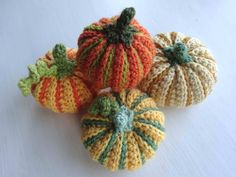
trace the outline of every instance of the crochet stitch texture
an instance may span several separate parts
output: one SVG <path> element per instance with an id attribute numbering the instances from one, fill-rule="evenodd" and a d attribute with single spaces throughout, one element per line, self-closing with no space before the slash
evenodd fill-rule
<path id="1" fill-rule="evenodd" d="M 183 34 L 175 32 L 169 33 L 161 33 L 155 36 L 154 39 L 157 51 L 157 54 L 155 58 L 150 72 L 146 78 L 142 80 L 138 87 L 143 91 L 147 93 L 156 100 L 158 106 L 164 107 L 166 106 L 179 107 L 183 107 L 198 103 L 204 100 L 208 96 L 217 80 L 217 68 L 216 63 L 213 56 L 204 44 L 201 43 L 198 39 L 183 35 Z"/>
<path id="2" fill-rule="evenodd" d="M 144 93 L 137 89 L 132 89 L 130 90 L 124 90 L 118 93 L 116 92 L 111 92 L 99 95 L 91 105 L 89 111 L 82 117 L 82 140 L 84 145 L 88 150 L 92 158 L 112 171 L 122 169 L 132 170 L 141 167 L 144 162 L 152 157 L 157 149 L 159 144 L 164 138 L 164 116 L 162 112 L 160 112 L 156 105 L 155 101 Z"/>
<path id="3" fill-rule="evenodd" d="M 44 56 L 37 61 L 35 65 L 28 65 L 29 72 L 29 76 L 20 80 L 18 85 L 24 95 L 26 96 L 32 93 L 32 94 L 38 103 L 56 112 L 67 112 L 72 113 L 77 112 L 79 108 L 85 104 L 88 104 L 92 99 L 93 95 L 91 91 L 86 84 L 82 75 L 78 69 L 75 58 L 77 50 L 73 49 L 65 48 L 65 46 L 61 44 L 57 44 L 52 51 L 50 51 Z"/>
<path id="4" fill-rule="evenodd" d="M 96 22 L 86 27 L 83 32 L 79 37 L 78 42 L 79 49 L 77 55 L 77 59 L 82 72 L 90 82 L 94 84 L 94 86 L 97 90 L 110 87 L 115 91 L 120 91 L 125 88 L 134 88 L 140 81 L 143 78 L 147 75 L 151 67 L 152 61 L 156 53 L 156 49 L 151 37 L 145 28 L 143 27 L 133 18 L 135 14 L 134 8 L 125 8 L 119 17 L 103 18 Z"/>

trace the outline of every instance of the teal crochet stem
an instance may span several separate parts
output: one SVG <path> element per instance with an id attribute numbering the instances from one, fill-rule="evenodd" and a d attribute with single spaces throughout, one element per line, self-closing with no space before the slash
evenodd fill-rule
<path id="1" fill-rule="evenodd" d="M 120 16 L 117 20 L 116 23 L 105 26 L 103 30 L 102 31 L 103 33 L 106 37 L 108 41 L 108 43 L 114 43 L 112 44 L 120 43 L 124 43 L 127 47 L 131 45 L 133 37 L 134 34 L 138 32 L 137 31 L 136 28 L 130 25 L 130 24 L 132 20 L 135 15 L 135 9 L 132 7 L 131 7 L 123 10 Z"/>
<path id="2" fill-rule="evenodd" d="M 114 127 L 117 132 L 124 132 L 129 131 L 132 129 L 132 125 L 134 114 L 134 112 L 123 105 L 119 105 L 117 101 L 110 98 L 106 96 L 100 96 L 96 98 L 92 104 L 89 109 L 89 113 L 95 116 L 98 115 L 100 115 L 104 117 L 108 117 L 113 123 Z"/>
<path id="3" fill-rule="evenodd" d="M 185 44 L 181 43 L 175 43 L 173 46 L 164 48 L 164 53 L 165 55 L 168 59 L 172 66 L 173 65 L 178 64 L 182 64 L 187 63 L 192 61 L 192 57 L 188 54 L 188 49 Z"/>
<path id="4" fill-rule="evenodd" d="M 119 110 L 116 114 L 112 116 L 112 120 L 114 124 L 115 128 L 117 132 L 125 132 L 130 131 L 132 130 L 132 126 L 134 114 L 134 112 L 123 105 L 124 106 L 121 106 Z"/>

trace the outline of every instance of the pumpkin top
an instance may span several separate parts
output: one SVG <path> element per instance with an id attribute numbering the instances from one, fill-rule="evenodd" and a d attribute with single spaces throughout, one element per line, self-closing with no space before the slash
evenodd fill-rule
<path id="1" fill-rule="evenodd" d="M 103 34 L 107 37 L 108 43 L 123 43 L 127 46 L 130 46 L 133 36 L 137 31 L 135 28 L 136 27 L 131 26 L 130 23 L 133 18 L 135 14 L 135 10 L 132 6 L 131 8 L 127 8 L 123 10 L 120 16 L 117 20 L 116 23 L 105 26 L 103 30 L 102 31 Z"/>
<path id="2" fill-rule="evenodd" d="M 26 96 L 30 94 L 31 90 L 31 86 L 38 83 L 42 77 L 47 77 L 54 76 L 58 78 L 56 79 L 61 79 L 67 76 L 68 76 L 72 75 L 75 69 L 76 65 L 75 61 L 70 60 L 67 56 L 66 51 L 66 47 L 62 44 L 56 44 L 52 52 L 54 60 L 50 66 L 44 61 L 39 59 L 36 63 L 28 66 L 29 73 L 28 77 L 23 78 L 18 82 L 18 86 L 20 89 L 23 95 Z"/>
<path id="3" fill-rule="evenodd" d="M 106 96 L 100 96 L 97 98 L 96 99 L 91 106 L 89 112 L 90 114 L 95 116 L 99 115 L 110 118 L 111 119 L 114 125 L 116 133 L 117 132 L 123 132 L 130 131 L 132 128 L 132 124 L 134 113 L 133 111 L 129 109 L 124 105 L 120 103 L 120 104 L 115 100 L 105 95 Z"/>
<path id="4" fill-rule="evenodd" d="M 192 61 L 192 57 L 188 54 L 188 49 L 184 43 L 179 42 L 169 47 L 164 48 L 163 50 L 165 57 L 167 57 L 171 65 L 177 64 L 181 64 L 190 62 Z"/>
<path id="5" fill-rule="evenodd" d="M 163 139 L 165 135 L 164 130 L 164 116 L 156 106 L 155 101 L 144 93 L 137 89 L 131 89 L 129 90 L 124 90 L 120 92 L 112 92 L 104 93 L 95 99 L 87 113 L 82 117 L 82 125 L 83 133 L 81 137 L 84 145 L 88 150 L 92 158 L 111 170 L 132 169 L 136 169 L 140 167 L 149 159 L 154 155 L 160 143 Z"/>
<path id="6" fill-rule="evenodd" d="M 108 43 L 110 44 L 114 44 L 123 43 L 127 48 L 131 45 L 133 38 L 134 35 L 140 32 L 144 33 L 149 35 L 149 34 L 144 28 L 140 26 L 134 18 L 135 14 L 135 9 L 133 7 L 127 8 L 126 8 L 122 11 L 120 16 L 116 16 L 109 19 L 110 18 L 103 18 L 99 20 L 99 22 L 92 23 L 92 24 L 84 28 L 84 32 L 87 31 L 95 31 L 100 33 L 95 33 L 99 36 L 101 33 L 106 38 Z M 81 41 L 82 42 L 84 38 L 84 35 L 82 34 L 79 39 L 79 44 L 78 42 L 79 46 Z"/>
<path id="7" fill-rule="evenodd" d="M 64 77 L 72 75 L 76 65 L 75 61 L 69 60 L 66 54 L 66 47 L 62 44 L 56 44 L 54 48 L 52 53 L 55 61 L 52 66 L 56 66 L 57 70 L 56 78 L 60 79 Z"/>

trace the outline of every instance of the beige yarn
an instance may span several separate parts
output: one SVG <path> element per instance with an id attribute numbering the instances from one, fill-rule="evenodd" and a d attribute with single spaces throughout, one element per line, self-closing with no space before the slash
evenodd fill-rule
<path id="1" fill-rule="evenodd" d="M 153 65 L 150 72 L 146 78 L 140 83 L 139 87 L 142 91 L 146 92 L 156 100 L 158 106 L 183 107 L 201 102 L 211 91 L 213 86 L 217 80 L 217 73 L 216 64 L 214 59 L 212 55 L 209 51 L 198 39 L 186 36 L 180 33 L 174 32 L 169 33 L 161 33 L 154 36 L 154 41 L 156 45 L 157 50 L 157 54 L 153 62 Z M 169 60 L 164 54 L 164 48 L 170 47 L 179 42 L 184 44 L 188 50 L 188 54 L 192 57 L 192 61 L 186 63 L 171 65 Z"/>

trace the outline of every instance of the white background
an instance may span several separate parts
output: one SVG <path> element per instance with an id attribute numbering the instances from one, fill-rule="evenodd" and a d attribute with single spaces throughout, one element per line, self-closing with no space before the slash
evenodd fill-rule
<path id="1" fill-rule="evenodd" d="M 158 0 L 151 1 L 143 0 L 132 1 L 124 0 L 99 0 L 89 1 L 69 0 L 65 1 L 53 0 L 31 0 L 27 1 L 17 0 L 0 0 L 0 177 L 74 177 L 137 176 L 180 177 L 236 177 L 236 171 L 236 59 L 235 55 L 236 49 L 236 4 L 234 0 L 200 0 L 196 1 Z M 153 35 L 160 32 L 178 31 L 198 38 L 209 47 L 215 57 L 218 64 L 219 76 L 218 82 L 210 96 L 201 104 L 183 109 L 162 109 L 166 116 L 166 139 L 161 145 L 154 158 L 148 161 L 141 169 L 132 172 L 122 171 L 111 173 L 90 159 L 80 140 L 80 115 L 57 114 L 38 106 L 31 96 L 24 98 L 16 86 L 18 79 L 27 75 L 26 65 L 34 63 L 37 58 L 41 56 L 56 43 L 62 42 L 71 47 L 77 47 L 77 38 L 85 26 L 103 17 L 108 17 L 119 14 L 122 9 L 134 5 L 137 13 L 136 17 Z"/>

